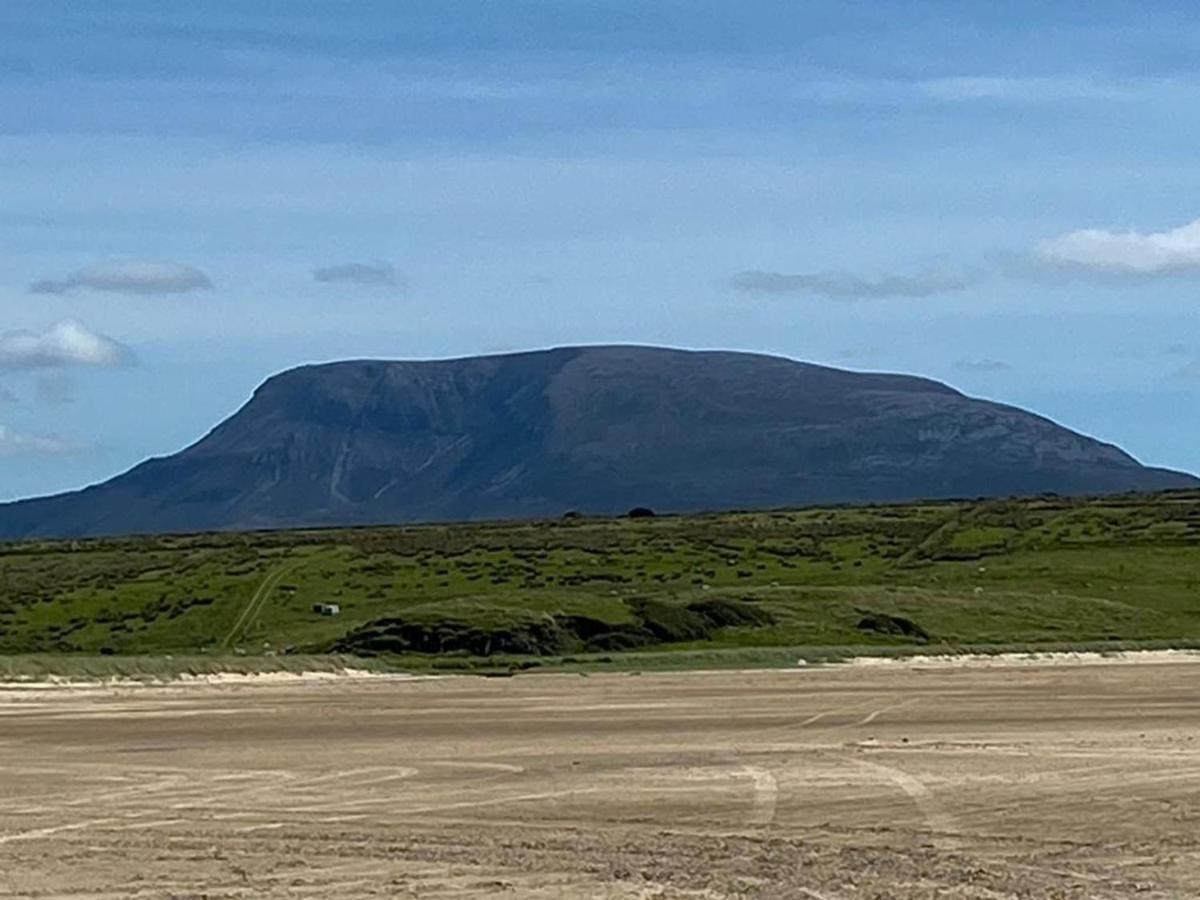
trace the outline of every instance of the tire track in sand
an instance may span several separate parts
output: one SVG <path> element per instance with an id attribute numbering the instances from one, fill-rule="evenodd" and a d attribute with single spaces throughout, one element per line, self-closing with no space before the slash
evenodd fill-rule
<path id="1" fill-rule="evenodd" d="M 960 830 L 955 817 L 947 812 L 928 787 L 921 779 L 899 768 L 881 763 L 859 759 L 854 759 L 857 765 L 879 775 L 898 787 L 909 797 L 920 812 L 930 830 L 942 836 L 934 838 L 934 844 L 941 849 L 952 848 L 958 845 L 957 839 L 952 836 Z"/>
<path id="2" fill-rule="evenodd" d="M 743 765 L 738 774 L 751 779 L 753 787 L 753 806 L 748 819 L 749 824 L 765 826 L 773 823 L 775 819 L 779 792 L 777 780 L 773 773 L 762 767 L 750 765 Z"/>

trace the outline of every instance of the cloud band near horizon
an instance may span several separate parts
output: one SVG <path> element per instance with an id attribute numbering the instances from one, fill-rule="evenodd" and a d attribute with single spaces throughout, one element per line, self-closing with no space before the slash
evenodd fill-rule
<path id="1" fill-rule="evenodd" d="M 872 277 L 861 276 L 849 273 L 825 272 L 792 274 L 759 270 L 746 270 L 736 273 L 730 280 L 730 286 L 740 292 L 771 296 L 805 295 L 847 301 L 895 298 L 922 298 L 964 290 L 973 284 L 974 279 L 963 271 L 928 271 L 910 275 L 890 273 Z"/>
<path id="2" fill-rule="evenodd" d="M 339 283 L 370 287 L 403 287 L 407 283 L 404 275 L 391 264 L 383 262 L 364 263 L 360 262 L 349 262 L 317 268 L 313 272 L 313 277 L 316 282 L 330 284 Z"/>
<path id="3" fill-rule="evenodd" d="M 139 261 L 119 261 L 90 265 L 63 278 L 37 281 L 30 286 L 30 292 L 37 294 L 65 294 L 81 289 L 136 295 L 160 295 L 177 294 L 213 288 L 213 283 L 205 273 L 194 267 L 171 262 Z"/>

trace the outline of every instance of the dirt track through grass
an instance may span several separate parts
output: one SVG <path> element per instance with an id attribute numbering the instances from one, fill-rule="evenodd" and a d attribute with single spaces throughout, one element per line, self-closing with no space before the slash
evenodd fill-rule
<path id="1" fill-rule="evenodd" d="M 514 679 L 370 679 L 282 684 L 0 690 L 0 761 L 5 794 L 0 813 L 0 897 L 350 897 L 847 898 L 1183 897 L 1200 895 L 1200 708 L 1194 699 L 1200 664 L 1179 663 L 973 669 L 860 667 L 784 672 L 525 677 Z"/>
<path id="2" fill-rule="evenodd" d="M 221 644 L 222 649 L 227 649 L 233 646 L 258 615 L 259 616 L 266 601 L 288 572 L 293 569 L 295 565 L 287 565 L 276 569 L 269 573 L 242 609 L 229 632 L 225 637 Z"/>

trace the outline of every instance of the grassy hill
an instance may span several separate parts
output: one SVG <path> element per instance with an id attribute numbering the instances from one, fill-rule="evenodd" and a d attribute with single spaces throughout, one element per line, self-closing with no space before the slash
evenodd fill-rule
<path id="1" fill-rule="evenodd" d="M 411 667 L 469 668 L 482 658 L 528 665 L 639 661 L 646 664 L 778 661 L 831 648 L 1050 646 L 1127 642 L 1185 645 L 1200 641 L 1200 491 L 1089 500 L 1035 499 L 626 519 L 567 518 L 550 521 L 11 543 L 0 546 L 0 654 L 190 655 L 340 653 L 370 656 Z M 340 616 L 315 614 L 315 603 L 337 603 Z"/>

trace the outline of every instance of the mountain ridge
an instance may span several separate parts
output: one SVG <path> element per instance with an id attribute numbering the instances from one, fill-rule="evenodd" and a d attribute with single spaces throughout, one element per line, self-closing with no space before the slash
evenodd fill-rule
<path id="1" fill-rule="evenodd" d="M 941 382 L 912 375 L 850 371 L 758 353 L 682 350 L 632 345 L 594 345 L 437 360 L 347 360 L 298 366 L 265 379 L 242 407 L 178 454 L 148 459 L 119 476 L 78 491 L 0 505 L 0 537 L 67 536 L 553 516 L 570 509 L 612 514 L 636 505 L 687 511 L 1043 493 L 1094 494 L 1200 486 L 1191 475 L 1143 466 L 1123 450 L 1012 406 L 970 397 Z"/>

